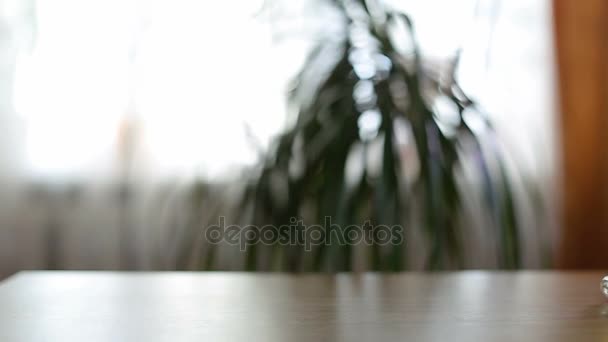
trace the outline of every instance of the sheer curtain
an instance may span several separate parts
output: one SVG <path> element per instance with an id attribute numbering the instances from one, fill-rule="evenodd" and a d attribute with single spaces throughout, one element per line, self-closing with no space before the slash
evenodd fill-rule
<path id="1" fill-rule="evenodd" d="M 195 1 L 78 0 L 40 1 L 2 0 L 0 14 L 0 42 L 3 46 L 0 64 L 0 126 L 3 131 L 0 140 L 0 182 L 7 184 L 2 191 L 0 242 L 4 272 L 26 268 L 173 268 L 178 257 L 180 220 L 188 220 L 179 204 L 187 197 L 194 182 L 217 183 L 238 177 L 243 168 L 256 162 L 260 151 L 265 149 L 272 135 L 284 126 L 286 119 L 284 97 L 288 79 L 305 56 L 306 44 L 298 37 L 280 45 L 267 15 L 260 12 L 262 1 L 225 1 L 210 3 Z M 291 5 L 290 10 L 302 8 L 303 3 Z"/>
<path id="2" fill-rule="evenodd" d="M 278 55 L 272 45 L 268 23 L 255 15 L 262 3 L 254 1 L 230 1 L 211 4 L 192 1 L 64 1 L 39 1 L 36 6 L 34 47 L 17 58 L 14 90 L 15 110 L 28 124 L 26 157 L 28 172 L 47 178 L 81 177 L 86 174 L 98 179 L 124 170 L 112 170 L 111 163 L 132 160 L 133 172 L 141 172 L 151 177 L 182 175 L 194 170 L 210 177 L 223 173 L 228 165 L 254 162 L 255 153 L 244 134 L 246 127 L 263 142 L 284 123 L 282 71 L 298 52 L 294 51 L 289 55 Z"/>
<path id="3" fill-rule="evenodd" d="M 180 211 L 195 179 L 218 185 L 239 177 L 242 167 L 253 164 L 273 136 L 288 122 L 284 97 L 289 78 L 303 61 L 311 39 L 329 29 L 320 16 L 320 0 L 270 1 L 270 9 L 262 12 L 263 0 L 194 1 L 190 0 L 0 0 L 0 185 L 0 273 L 26 268 L 173 268 L 180 253 L 172 231 L 179 231 Z M 541 190 L 553 181 L 552 118 L 553 110 L 550 20 L 549 1 L 469 1 L 430 0 L 424 1 L 394 1 L 394 5 L 412 14 L 425 55 L 430 60 L 443 61 L 462 48 L 461 83 L 489 111 L 513 153 L 514 164 L 522 165 L 524 182 L 536 182 Z M 526 263 L 534 267 L 542 263 L 536 255 Z M 535 249 L 540 237 L 526 240 Z M 540 197 L 552 197 L 541 191 Z"/>

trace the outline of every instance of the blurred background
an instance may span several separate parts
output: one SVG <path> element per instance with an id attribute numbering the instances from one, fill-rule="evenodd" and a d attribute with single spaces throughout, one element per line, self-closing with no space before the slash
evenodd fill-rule
<path id="1" fill-rule="evenodd" d="M 157 0 L 0 0 L 0 278 L 24 269 L 157 270 L 246 270 L 324 271 L 531 268 L 591 268 L 608 266 L 607 165 L 604 154 L 605 118 L 608 5 L 599 0 L 580 1 L 552 0 L 375 0 L 227 0 L 223 1 Z M 209 224 L 217 223 L 220 216 L 239 224 L 281 224 L 296 216 L 315 223 L 328 214 L 343 223 L 371 221 L 404 225 L 406 241 L 390 250 L 332 246 L 307 253 L 297 249 L 242 252 L 230 245 L 212 245 L 201 238 Z"/>

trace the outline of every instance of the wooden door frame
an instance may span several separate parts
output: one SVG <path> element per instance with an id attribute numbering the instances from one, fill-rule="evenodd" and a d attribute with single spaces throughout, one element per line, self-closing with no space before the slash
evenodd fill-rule
<path id="1" fill-rule="evenodd" d="M 558 89 L 560 109 L 559 123 L 561 136 L 563 197 L 562 204 L 562 220 L 563 224 L 557 258 L 557 266 L 561 268 L 608 268 L 608 148 L 608 35 L 608 0 L 553 0 L 555 39 L 558 73 Z"/>

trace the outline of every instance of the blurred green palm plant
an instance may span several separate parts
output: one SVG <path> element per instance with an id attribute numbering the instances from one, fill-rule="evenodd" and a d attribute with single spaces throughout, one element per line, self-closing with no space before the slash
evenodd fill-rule
<path id="1" fill-rule="evenodd" d="M 515 268 L 519 266 L 518 229 L 511 190 L 503 162 L 493 142 L 479 136 L 471 123 L 479 123 L 490 133 L 490 124 L 455 82 L 456 58 L 447 70 L 423 65 L 411 20 L 405 14 L 387 9 L 378 2 L 361 0 L 335 0 L 330 2 L 342 16 L 342 37 L 321 41 L 314 49 L 296 78 L 289 99 L 297 114 L 293 125 L 280 135 L 265 158 L 259 172 L 248 186 L 242 199 L 240 221 L 258 225 L 288 226 L 300 217 L 308 224 L 322 224 L 329 216 L 337 229 L 369 220 L 374 225 L 402 225 L 407 229 L 421 229 L 428 244 L 425 268 L 432 269 L 463 267 L 462 240 L 463 191 L 481 191 L 486 213 L 491 217 L 491 229 L 495 229 L 497 258 L 500 268 Z M 275 243 L 266 245 L 249 245 L 246 254 L 246 270 L 328 271 L 347 271 L 353 269 L 354 244 L 322 244 L 307 252 L 302 245 L 283 245 Z M 399 244 L 367 246 L 367 267 L 372 270 L 397 271 L 408 268 L 407 240 Z M 480 186 L 476 189 L 459 187 L 460 167 L 466 155 L 478 175 Z"/>

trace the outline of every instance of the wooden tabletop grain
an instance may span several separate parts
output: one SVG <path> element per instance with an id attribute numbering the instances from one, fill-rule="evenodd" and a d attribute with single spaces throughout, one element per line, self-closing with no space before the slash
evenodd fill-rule
<path id="1" fill-rule="evenodd" d="M 379 274 L 304 275 L 236 273 L 128 273 L 106 272 L 23 272 L 0 283 L 0 341 L 397 341 L 608 341 L 608 305 L 598 288 L 603 272 L 568 273 L 532 272 L 507 273 L 487 272 Z"/>

